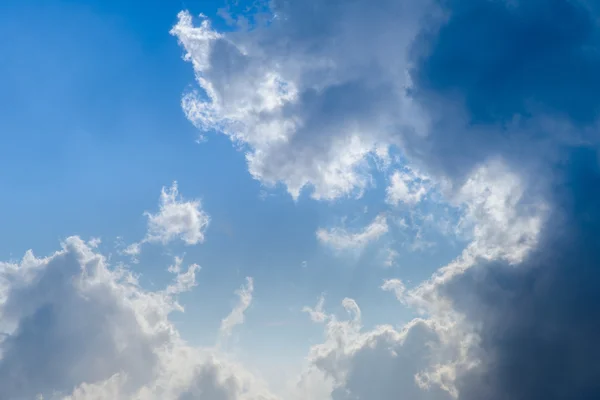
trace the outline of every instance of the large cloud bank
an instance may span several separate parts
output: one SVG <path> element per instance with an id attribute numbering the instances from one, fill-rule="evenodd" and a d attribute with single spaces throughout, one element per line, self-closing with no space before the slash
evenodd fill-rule
<path id="1" fill-rule="evenodd" d="M 190 14 L 182 13 L 172 33 L 178 37 L 196 73 L 200 91 L 185 95 L 182 107 L 197 127 L 223 132 L 246 151 L 250 174 L 265 184 L 282 183 L 295 198 L 307 187 L 313 198 L 330 200 L 343 196 L 359 196 L 372 185 L 373 166 L 386 161 L 390 149 L 400 151 L 434 181 L 443 182 L 448 199 L 466 210 L 461 225 L 469 227 L 472 241 L 459 258 L 419 286 L 407 289 L 397 280 L 383 285 L 424 315 L 400 330 L 386 326 L 362 333 L 358 305 L 344 304 L 356 316 L 345 323 L 325 315 L 320 304 L 317 320 L 327 322 L 327 342 L 311 351 L 309 369 L 321 371 L 332 386 L 331 399 L 459 398 L 464 399 L 600 399 L 598 358 L 600 262 L 597 241 L 599 221 L 598 115 L 600 104 L 600 9 L 595 2 L 583 0 L 511 0 L 363 1 L 273 0 L 259 19 L 227 13 L 233 25 L 231 32 L 215 32 L 206 18 L 195 24 Z M 388 202 L 396 203 L 406 197 L 407 190 L 390 190 Z"/>
<path id="2" fill-rule="evenodd" d="M 106 258 L 77 236 L 65 240 L 60 251 L 48 257 L 38 258 L 30 252 L 18 263 L 0 263 L 1 316 L 3 336 L 0 346 L 0 398 L 14 400 L 43 398 L 76 400 L 107 399 L 272 399 L 253 377 L 235 364 L 220 358 L 216 350 L 192 348 L 181 339 L 168 317 L 171 312 L 182 309 L 177 302 L 177 295 L 193 287 L 198 266 L 193 264 L 184 271 L 180 270 L 181 260 L 176 260 L 174 283 L 159 291 L 149 292 L 141 288 L 132 274 L 123 268 L 110 268 Z"/>

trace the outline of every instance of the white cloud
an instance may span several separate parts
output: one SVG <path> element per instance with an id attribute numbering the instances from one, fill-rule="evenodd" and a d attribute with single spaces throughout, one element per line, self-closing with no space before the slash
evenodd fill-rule
<path id="1" fill-rule="evenodd" d="M 178 190 L 177 183 L 173 182 L 172 186 L 168 189 L 162 187 L 159 204 L 160 209 L 158 213 L 154 214 L 147 212 L 145 214 L 148 218 L 148 232 L 145 240 L 149 242 L 159 242 L 164 244 L 178 238 L 188 245 L 195 245 L 204 241 L 204 233 L 210 222 L 210 217 L 203 211 L 199 200 L 184 201 L 180 196 Z"/>
<path id="2" fill-rule="evenodd" d="M 181 273 L 181 259 L 170 270 L 176 274 L 175 285 L 153 293 L 142 289 L 130 272 L 122 268 L 110 268 L 105 258 L 76 236 L 65 241 L 61 250 L 46 258 L 37 258 L 29 251 L 18 264 L 0 263 L 0 330 L 3 336 L 0 346 L 0 384 L 3 398 L 14 400 L 32 399 L 41 394 L 46 399 L 92 400 L 99 399 L 177 400 L 206 398 L 217 399 L 274 399 L 258 380 L 214 350 L 193 348 L 181 340 L 177 331 L 169 320 L 169 314 L 178 308 L 175 295 L 192 287 L 197 266 L 191 265 L 187 272 Z"/>
<path id="3" fill-rule="evenodd" d="M 155 243 L 168 244 L 174 240 L 179 239 L 187 245 L 195 245 L 204 242 L 205 238 L 205 232 L 210 223 L 210 217 L 202 208 L 201 202 L 197 199 L 191 200 L 184 200 L 180 195 L 178 189 L 177 182 L 174 182 L 170 188 L 162 187 L 159 202 L 159 211 L 156 213 L 145 212 L 144 214 L 148 220 L 147 232 L 145 238 L 139 242 L 133 243 L 125 248 L 122 253 L 134 257 L 140 254 L 142 245 L 146 243 Z"/>
<path id="4" fill-rule="evenodd" d="M 471 246 L 476 247 L 480 257 L 484 256 L 489 259 L 500 258 L 505 258 L 512 262 L 519 262 L 535 244 L 547 211 L 547 206 L 540 200 L 535 198 L 525 199 L 525 184 L 519 176 L 513 172 L 500 159 L 495 159 L 481 165 L 475 169 L 458 192 L 455 200 L 463 204 L 464 214 L 458 226 L 460 232 L 470 235 L 473 241 Z"/>
<path id="5" fill-rule="evenodd" d="M 320 295 L 317 305 L 313 308 L 307 306 L 303 307 L 302 311 L 308 313 L 310 317 L 313 322 L 325 322 L 327 316 L 324 312 L 324 307 L 325 299 L 324 295 Z"/>
<path id="6" fill-rule="evenodd" d="M 249 277 L 245 279 L 247 283 L 235 292 L 238 297 L 238 302 L 229 315 L 222 320 L 220 328 L 220 339 L 223 340 L 230 336 L 234 327 L 243 323 L 245 318 L 244 314 L 251 304 L 253 297 L 254 286 L 253 279 Z"/>
<path id="7" fill-rule="evenodd" d="M 330 398 L 334 400 L 389 399 L 399 398 L 445 400 L 460 397 L 458 382 L 471 371 L 476 370 L 480 365 L 478 350 L 479 338 L 472 323 L 455 309 L 456 295 L 447 293 L 445 286 L 457 275 L 462 274 L 481 260 L 505 260 L 513 264 L 519 262 L 535 244 L 545 215 L 546 206 L 537 200 L 525 201 L 524 182 L 499 160 L 492 160 L 476 168 L 457 191 L 454 200 L 464 211 L 460 229 L 471 238 L 471 242 L 458 258 L 436 272 L 432 278 L 409 290 L 401 279 L 386 279 L 381 288 L 394 294 L 401 303 L 424 315 L 399 328 L 380 326 L 367 331 L 363 329 L 357 303 L 345 300 L 347 309 L 352 310 L 350 320 L 344 321 L 324 312 L 324 303 L 320 300 L 315 309 L 305 307 L 314 322 L 326 322 L 326 337 L 324 342 L 311 348 L 307 370 L 302 376 L 301 382 L 318 379 L 331 388 Z M 462 294 L 468 300 L 469 294 Z"/>
<path id="8" fill-rule="evenodd" d="M 394 293 L 396 297 L 400 302 L 404 302 L 404 296 L 406 291 L 406 287 L 402 281 L 398 279 L 391 279 L 385 281 L 381 288 L 382 290 L 386 291 L 390 291 Z"/>
<path id="9" fill-rule="evenodd" d="M 326 398 L 334 400 L 365 400 L 370 399 L 391 400 L 401 398 L 431 400 L 449 400 L 453 397 L 448 391 L 436 384 L 432 384 L 428 387 L 420 383 L 419 376 L 429 370 L 430 362 L 442 361 L 444 357 L 452 356 L 444 353 L 444 328 L 431 321 L 416 319 L 399 330 L 389 326 L 379 326 L 369 331 L 363 331 L 362 326 L 360 309 L 354 300 L 345 299 L 342 304 L 350 314 L 350 320 L 340 320 L 331 314 L 326 316 L 327 323 L 324 342 L 312 347 L 309 354 L 307 370 L 302 376 L 299 386 L 308 385 L 308 381 L 322 379 L 324 388 L 329 381 L 330 392 Z"/>
<path id="10" fill-rule="evenodd" d="M 319 229 L 316 234 L 318 239 L 321 243 L 330 247 L 338 251 L 347 250 L 359 250 L 367 245 L 371 242 L 375 241 L 388 232 L 389 229 L 386 216 L 382 214 L 376 217 L 371 223 L 362 230 L 357 232 L 351 232 L 344 228 Z"/>
<path id="11" fill-rule="evenodd" d="M 495 89 L 472 83 L 492 75 L 499 66 L 512 63 L 516 50 L 508 46 L 493 59 L 479 57 L 483 52 L 453 51 L 471 31 L 460 28 L 475 11 L 490 17 L 477 42 L 488 47 L 506 27 L 514 36 L 540 27 L 538 15 L 528 6 L 504 8 L 496 2 L 445 2 L 381 0 L 375 8 L 368 1 L 273 1 L 267 23 L 257 22 L 251 29 L 217 34 L 206 20 L 195 28 L 189 15 L 184 12 L 174 30 L 195 70 L 201 93 L 188 93 L 181 102 L 189 119 L 204 131 L 219 130 L 246 150 L 249 173 L 265 184 L 283 183 L 296 199 L 304 187 L 312 186 L 312 197 L 320 200 L 360 194 L 371 185 L 369 157 L 378 157 L 376 164 L 383 170 L 389 167 L 389 147 L 396 144 L 437 179 L 447 178 L 458 189 L 450 194 L 464 213 L 458 231 L 472 241 L 460 256 L 413 290 L 407 290 L 398 279 L 389 281 L 382 286 L 429 318 L 414 320 L 402 329 L 383 326 L 364 332 L 357 303 L 345 299 L 344 305 L 354 317 L 346 322 L 324 314 L 322 302 L 314 309 L 305 309 L 315 321 L 327 322 L 326 342 L 313 348 L 309 359 L 313 370 L 320 371 L 332 386 L 331 399 L 444 399 L 459 395 L 455 382 L 461 371 L 475 366 L 471 352 L 477 339 L 454 306 L 458 297 L 442 290 L 458 274 L 477 281 L 482 276 L 464 274 L 489 261 L 516 267 L 536 245 L 547 212 L 544 202 L 537 199 L 519 171 L 535 167 L 551 175 L 547 165 L 562 157 L 560 145 L 588 143 L 587 132 L 577 132 L 583 121 L 574 121 L 573 129 L 545 112 L 553 110 L 566 117 L 576 114 L 557 99 L 557 94 L 514 74 L 505 77 L 510 84 L 502 96 L 495 96 Z M 388 204 L 415 206 L 427 198 L 430 182 L 407 168 L 393 172 L 386 194 Z M 388 231 L 386 218 L 356 233 L 343 228 L 319 229 L 317 239 L 337 250 L 360 248 Z M 493 294 L 510 303 L 504 290 L 511 282 L 496 281 L 492 275 L 490 294 L 475 281 L 459 287 L 467 300 Z M 566 10 L 579 21 L 593 25 L 589 7 L 561 1 L 559 13 Z M 594 43 L 587 34 L 565 42 L 564 48 L 568 54 Z M 529 324 L 524 324 L 510 340 L 531 339 Z M 419 225 L 413 247 L 429 246 Z M 427 108 L 427 117 L 409 98 L 408 91 Z M 494 315 L 477 316 L 474 325 L 497 319 Z M 580 87 L 579 82 L 566 77 L 562 86 Z M 596 110 L 596 102 L 582 102 L 584 108 Z M 501 386 L 506 373 L 490 384 Z M 504 337 L 490 330 L 492 340 Z M 453 73 L 446 70 L 448 65 L 458 66 Z M 571 70 L 577 63 L 560 66 Z M 410 67 L 415 86 L 407 75 Z M 588 59 L 581 64 L 592 69 Z M 540 285 L 554 287 L 551 281 Z M 488 309 L 505 311 L 501 306 Z"/>
<path id="12" fill-rule="evenodd" d="M 228 135 L 233 142 L 246 145 L 249 172 L 257 179 L 266 184 L 284 183 L 292 196 L 297 197 L 304 187 L 311 186 L 314 199 L 330 199 L 350 195 L 359 196 L 371 183 L 369 158 L 381 159 L 381 165 L 386 163 L 393 133 L 422 131 L 423 120 L 420 112 L 405 93 L 410 84 L 406 51 L 416 33 L 421 5 L 385 0 L 375 9 L 363 1 L 345 4 L 308 0 L 304 2 L 273 2 L 273 13 L 265 27 L 259 24 L 250 31 L 217 33 L 206 18 L 195 26 L 190 14 L 182 12 L 171 32 L 177 37 L 185 51 L 185 59 L 192 63 L 201 92 L 188 92 L 181 102 L 188 117 L 202 132 L 216 130 Z"/>
<path id="13" fill-rule="evenodd" d="M 408 205 L 414 205 L 419 203 L 427 194 L 430 189 L 431 182 L 429 178 L 426 176 L 409 167 L 406 167 L 402 170 L 395 170 L 390 179 L 390 184 L 386 190 L 386 200 L 389 204 L 396 205 L 402 202 Z"/>

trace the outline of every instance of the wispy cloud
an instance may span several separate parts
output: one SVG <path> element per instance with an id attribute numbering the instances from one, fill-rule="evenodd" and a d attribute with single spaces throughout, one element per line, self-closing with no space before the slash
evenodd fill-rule
<path id="1" fill-rule="evenodd" d="M 318 239 L 321 243 L 338 251 L 349 250 L 360 250 L 368 244 L 377 240 L 388 232 L 389 229 L 386 216 L 382 214 L 376 217 L 371 223 L 362 229 L 357 231 L 350 231 L 345 228 L 338 227 L 329 229 L 320 228 L 316 233 Z"/>
<path id="2" fill-rule="evenodd" d="M 242 324 L 245 319 L 245 313 L 252 303 L 254 287 L 254 283 L 252 278 L 248 277 L 246 279 L 246 284 L 236 291 L 236 295 L 238 296 L 238 302 L 228 316 L 224 318 L 221 322 L 219 333 L 219 340 L 223 341 L 230 337 L 235 327 Z"/>

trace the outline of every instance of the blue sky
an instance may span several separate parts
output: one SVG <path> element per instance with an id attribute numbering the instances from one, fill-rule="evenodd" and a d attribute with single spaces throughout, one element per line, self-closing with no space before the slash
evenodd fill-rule
<path id="1" fill-rule="evenodd" d="M 582 218 L 595 194 L 580 194 L 578 185 L 594 185 L 594 157 L 572 149 L 578 145 L 597 152 L 598 89 L 598 10 L 587 0 L 541 2 L 411 1 L 288 1 L 258 2 L 194 1 L 8 1 L 0 3 L 0 136 L 1 219 L 0 250 L 0 355 L 0 386 L 7 385 L 8 400 L 21 400 L 37 394 L 53 399 L 113 398 L 125 399 L 298 400 L 394 399 L 400 392 L 415 399 L 503 399 L 503 367 L 525 365 L 519 355 L 498 361 L 498 354 L 527 353 L 520 346 L 541 340 L 528 326 L 540 309 L 560 332 L 543 345 L 564 344 L 575 325 L 585 341 L 573 354 L 595 347 L 586 339 L 598 331 L 564 312 L 562 304 L 581 307 L 584 319 L 595 317 L 575 291 L 581 282 L 597 255 L 577 260 L 573 279 L 561 284 L 571 254 L 587 254 L 590 231 Z M 544 390 L 514 383 L 510 398 L 533 398 Z M 595 393 L 588 384 L 565 381 L 556 392 Z M 29 353 L 62 367 L 58 372 L 29 361 Z M 492 333 L 507 319 L 506 341 Z M 523 287 L 539 279 L 541 290 L 530 295 Z M 573 232 L 573 242 L 546 232 Z M 13 369 L 25 384 L 10 383 Z M 543 381 L 553 371 L 536 368 Z M 26 352 L 28 338 L 34 338 L 35 350 Z M 549 265 L 547 275 L 540 273 L 539 265 Z M 548 300 L 557 292 L 563 303 Z M 545 358 L 547 349 L 529 357 Z"/>

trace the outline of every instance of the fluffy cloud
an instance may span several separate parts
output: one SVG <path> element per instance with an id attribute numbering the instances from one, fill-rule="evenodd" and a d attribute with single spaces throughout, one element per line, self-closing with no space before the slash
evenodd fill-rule
<path id="1" fill-rule="evenodd" d="M 350 321 L 342 321 L 324 312 L 324 299 L 320 298 L 316 308 L 304 308 L 314 322 L 327 322 L 325 343 L 313 347 L 310 354 L 311 367 L 332 381 L 331 398 L 337 400 L 379 398 L 383 400 L 396 398 L 402 394 L 415 399 L 441 399 L 464 398 L 464 381 L 470 376 L 483 370 L 480 344 L 481 336 L 476 327 L 481 317 L 474 318 L 464 310 L 473 300 L 473 282 L 462 282 L 472 268 L 478 270 L 497 261 L 513 269 L 525 260 L 538 244 L 541 227 L 547 216 L 548 206 L 544 203 L 525 203 L 524 183 L 502 163 L 494 160 L 477 168 L 456 191 L 455 201 L 463 206 L 464 212 L 459 229 L 472 239 L 458 259 L 439 270 L 431 279 L 411 288 L 399 279 L 386 279 L 381 288 L 394 294 L 399 301 L 424 314 L 400 328 L 382 326 L 363 331 L 357 306 L 353 301 L 350 308 L 355 315 Z"/>
<path id="2" fill-rule="evenodd" d="M 29 251 L 20 263 L 0 263 L 0 315 L 2 338 L 0 345 L 0 384 L 3 398 L 13 400 L 32 399 L 39 395 L 46 399 L 88 400 L 93 399 L 257 399 L 273 399 L 250 374 L 218 355 L 214 350 L 192 348 L 183 342 L 168 318 L 170 313 L 178 309 L 176 294 L 193 287 L 197 265 L 192 264 L 186 271 L 182 271 L 180 258 L 170 270 L 175 274 L 174 283 L 163 290 L 150 292 L 141 288 L 132 274 L 123 268 L 110 268 L 105 258 L 76 236 L 64 241 L 61 250 L 48 257 L 38 258 Z"/>
<path id="3" fill-rule="evenodd" d="M 414 205 L 418 203 L 422 200 L 429 190 L 430 180 L 427 176 L 421 174 L 409 167 L 405 167 L 404 170 L 396 170 L 392 175 L 390 179 L 390 184 L 386 190 L 387 197 L 386 199 L 388 203 L 395 205 L 402 203 L 410 205 Z"/>
<path id="4" fill-rule="evenodd" d="M 329 246 L 335 250 L 339 251 L 348 250 L 359 250 L 371 242 L 375 241 L 388 232 L 388 227 L 386 215 L 378 215 L 371 223 L 358 232 L 349 232 L 346 228 L 319 229 L 316 234 L 319 241 L 323 244 Z"/>
<path id="5" fill-rule="evenodd" d="M 148 228 L 146 236 L 142 241 L 129 245 L 123 253 L 134 256 L 141 252 L 141 246 L 145 243 L 159 243 L 166 244 L 176 239 L 183 241 L 187 245 L 195 245 L 204 242 L 204 234 L 210 223 L 210 217 L 202 208 L 200 200 L 191 200 L 187 201 L 182 198 L 179 193 L 177 184 L 175 181 L 170 188 L 162 187 L 159 203 L 159 211 L 154 214 L 146 211 L 145 215 L 148 219 Z"/>
<path id="6" fill-rule="evenodd" d="M 145 214 L 148 219 L 148 232 L 145 240 L 149 242 L 156 242 L 167 243 L 177 238 L 189 245 L 195 245 L 204 241 L 204 232 L 209 225 L 210 219 L 208 215 L 203 211 L 199 200 L 185 201 L 180 198 L 176 181 L 169 189 L 162 188 L 160 198 L 159 206 L 160 208 L 158 213 L 154 214 L 147 212 Z"/>
<path id="7" fill-rule="evenodd" d="M 445 357 L 451 358 L 452 354 L 442 351 L 445 347 L 444 329 L 433 322 L 421 319 L 416 319 L 399 330 L 390 326 L 379 326 L 369 331 L 363 331 L 360 308 L 352 299 L 345 299 L 342 304 L 351 317 L 349 320 L 340 320 L 335 316 L 319 312 L 319 318 L 312 318 L 316 322 L 325 322 L 325 341 L 311 348 L 308 359 L 309 363 L 308 372 L 302 377 L 305 381 L 320 375 L 322 379 L 331 381 L 330 394 L 326 397 L 334 400 L 371 399 L 392 400 L 401 395 L 411 399 L 451 400 L 452 394 L 436 385 L 425 389 L 418 375 L 426 371 L 430 363 Z M 320 300 L 318 307 L 322 309 L 323 305 Z"/>
<path id="8" fill-rule="evenodd" d="M 284 183 L 292 196 L 297 197 L 305 186 L 312 186 L 312 198 L 331 199 L 347 195 L 359 195 L 370 185 L 369 158 L 387 154 L 390 133 L 417 129 L 421 123 L 418 110 L 405 94 L 409 82 L 405 52 L 415 33 L 421 4 L 387 0 L 379 2 L 378 7 L 369 7 L 363 2 L 323 2 L 311 0 L 307 2 L 273 2 L 272 16 L 266 24 L 257 23 L 252 29 L 228 34 L 216 32 L 205 18 L 196 26 L 188 13 L 181 13 L 177 24 L 172 31 L 185 49 L 185 59 L 192 62 L 202 93 L 187 93 L 183 100 L 183 107 L 189 119 L 202 130 L 217 130 L 229 136 L 233 141 L 245 145 L 250 174 L 265 184 Z M 391 45 L 399 51 L 388 51 Z"/>

